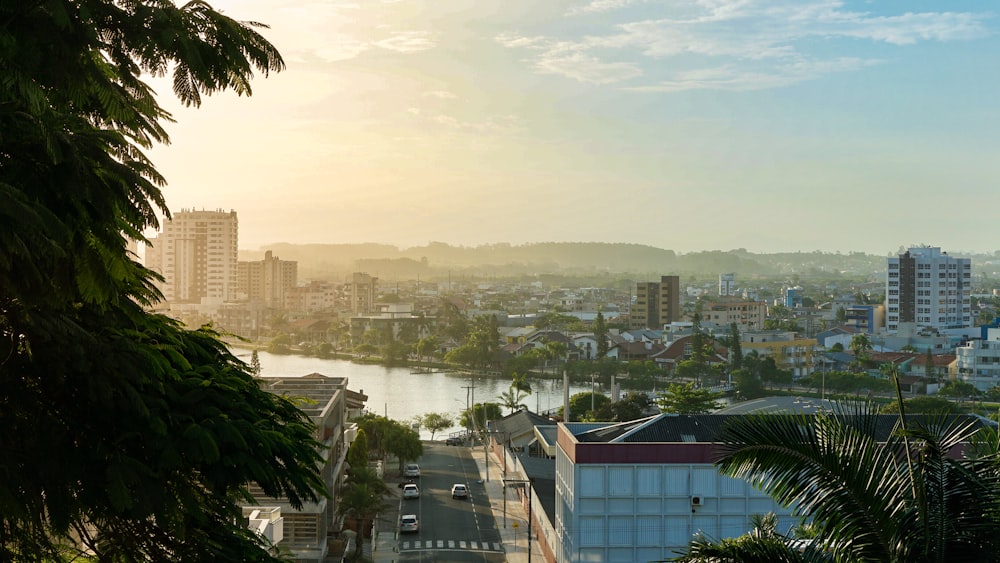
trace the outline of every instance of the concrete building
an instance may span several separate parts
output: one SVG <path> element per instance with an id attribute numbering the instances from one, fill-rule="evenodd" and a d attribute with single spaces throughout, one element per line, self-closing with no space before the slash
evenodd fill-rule
<path id="1" fill-rule="evenodd" d="M 799 338 L 795 332 L 773 330 L 775 331 L 748 331 L 740 334 L 742 351 L 744 356 L 754 350 L 762 357 L 769 356 L 774 358 L 776 366 L 780 369 L 789 370 L 795 378 L 806 376 L 813 372 L 813 363 L 812 358 L 818 343 L 816 339 L 810 338 Z"/>
<path id="2" fill-rule="evenodd" d="M 273 256 L 272 251 L 266 251 L 264 258 L 259 261 L 238 261 L 237 266 L 237 293 L 240 299 L 244 299 L 254 302 L 259 302 L 270 307 L 284 308 L 286 304 L 286 296 L 290 289 L 295 288 L 297 284 L 297 262 L 281 260 Z"/>
<path id="3" fill-rule="evenodd" d="M 895 258 L 888 258 L 888 268 L 886 286 L 886 330 L 891 333 L 898 331 L 901 325 L 911 324 L 916 326 L 940 329 L 964 329 L 972 327 L 971 302 L 971 260 L 967 258 L 955 258 L 943 253 L 939 247 L 914 247 Z"/>
<path id="4" fill-rule="evenodd" d="M 168 303 L 216 304 L 235 299 L 237 294 L 238 221 L 236 211 L 200 211 L 183 209 L 162 223 L 162 230 L 156 237 L 152 237 L 145 251 L 145 266 L 164 276 L 164 282 L 158 285 Z"/>
<path id="5" fill-rule="evenodd" d="M 329 282 L 313 280 L 306 284 L 289 288 L 285 293 L 285 308 L 290 311 L 304 312 L 308 313 L 335 310 L 337 303 L 337 289 L 335 285 Z"/>
<path id="6" fill-rule="evenodd" d="M 767 316 L 767 305 L 761 301 L 728 301 L 705 302 L 702 308 L 702 326 L 714 325 L 727 330 L 734 321 L 741 332 L 747 331 L 762 330 Z"/>
<path id="7" fill-rule="evenodd" d="M 315 503 L 305 503 L 300 510 L 296 510 L 284 499 L 274 499 L 265 495 L 259 487 L 251 486 L 251 493 L 260 505 L 279 508 L 283 524 L 283 539 L 277 544 L 280 552 L 289 554 L 292 561 L 300 563 L 324 563 L 329 552 L 328 541 L 331 531 L 338 530 L 336 508 L 339 491 L 344 475 L 347 446 L 356 434 L 356 425 L 347 422 L 346 412 L 348 403 L 347 378 L 326 376 L 316 373 L 307 376 L 264 380 L 264 388 L 274 394 L 300 399 L 298 405 L 316 426 L 314 438 L 324 445 L 325 462 L 321 470 L 322 478 L 331 497 Z"/>
<path id="8" fill-rule="evenodd" d="M 884 305 L 850 305 L 844 309 L 845 315 L 845 325 L 851 327 L 857 332 L 863 332 L 869 334 L 873 334 L 884 326 L 885 320 L 885 309 Z"/>
<path id="9" fill-rule="evenodd" d="M 787 530 L 796 522 L 790 512 L 746 482 L 721 475 L 713 464 L 716 454 L 713 440 L 727 417 L 718 415 L 659 415 L 625 423 L 559 423 L 556 453 L 554 538 L 550 538 L 558 562 L 610 561 L 662 561 L 676 556 L 698 531 L 714 538 L 736 537 L 751 529 L 751 515 L 772 512 L 779 517 L 778 529 Z"/>
<path id="10" fill-rule="evenodd" d="M 348 282 L 346 289 L 350 302 L 350 309 L 353 315 L 366 315 L 370 314 L 374 311 L 376 299 L 378 295 L 378 277 L 373 277 L 366 273 L 354 273 Z"/>
<path id="11" fill-rule="evenodd" d="M 720 274 L 719 278 L 718 295 L 723 297 L 736 296 L 736 291 L 735 273 L 727 273 L 725 274 Z"/>
<path id="12" fill-rule="evenodd" d="M 1000 329 L 992 328 L 987 331 L 987 338 L 972 340 L 961 346 L 955 348 L 956 361 L 955 366 L 955 378 L 973 385 L 980 391 L 986 391 L 1000 384 Z"/>
<path id="13" fill-rule="evenodd" d="M 680 303 L 680 276 L 661 276 L 661 280 L 657 282 L 638 282 L 636 288 L 636 298 L 630 312 L 629 328 L 641 328 L 662 329 L 663 325 L 680 320 L 683 314 Z"/>

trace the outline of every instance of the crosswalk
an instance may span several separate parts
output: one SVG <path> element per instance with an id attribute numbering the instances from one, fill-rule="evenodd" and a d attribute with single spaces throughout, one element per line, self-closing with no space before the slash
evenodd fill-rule
<path id="1" fill-rule="evenodd" d="M 496 542 L 468 541 L 457 540 L 408 540 L 399 542 L 399 551 L 413 551 L 434 549 L 470 550 L 475 551 L 490 551 L 503 552 L 502 543 Z"/>

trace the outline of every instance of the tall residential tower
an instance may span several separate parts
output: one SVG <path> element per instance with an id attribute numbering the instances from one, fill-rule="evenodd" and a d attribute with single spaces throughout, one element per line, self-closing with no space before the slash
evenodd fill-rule
<path id="1" fill-rule="evenodd" d="M 630 311 L 630 328 L 641 328 L 662 329 L 663 325 L 680 320 L 683 314 L 680 303 L 680 281 L 679 276 L 661 276 L 660 282 L 638 282 L 636 288 L 636 299 Z"/>
<path id="2" fill-rule="evenodd" d="M 159 235 L 151 239 L 145 251 L 146 266 L 164 276 L 164 282 L 159 286 L 167 302 L 174 303 L 219 303 L 235 298 L 237 284 L 238 222 L 236 211 L 198 211 L 184 209 L 173 214 L 172 219 L 164 221 Z"/>
<path id="3" fill-rule="evenodd" d="M 886 286 L 886 328 L 889 333 L 897 332 L 902 324 L 912 324 L 918 327 L 927 327 L 939 329 L 958 329 L 972 327 L 971 302 L 971 260 L 967 258 L 955 258 L 943 253 L 939 247 L 915 247 L 894 258 L 888 258 L 888 270 Z"/>

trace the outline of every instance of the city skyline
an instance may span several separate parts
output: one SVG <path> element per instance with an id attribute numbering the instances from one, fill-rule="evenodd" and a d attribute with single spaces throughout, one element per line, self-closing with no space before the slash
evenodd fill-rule
<path id="1" fill-rule="evenodd" d="M 171 97 L 169 79 L 150 80 L 178 122 L 167 127 L 173 143 L 149 153 L 170 184 L 163 190 L 170 209 L 236 209 L 241 217 L 240 248 L 256 249 L 272 243 L 385 243 L 407 248 L 437 241 L 455 245 L 581 241 L 639 243 L 684 252 L 746 248 L 752 252 L 855 251 L 884 255 L 900 247 L 931 243 L 957 253 L 992 252 L 996 247 L 978 232 L 1000 199 L 990 187 L 1000 171 L 996 158 L 1000 115 L 991 97 L 997 89 L 997 17 L 974 2 L 913 2 L 900 9 L 863 2 L 644 1 L 616 0 L 534 2 L 514 0 L 324 2 L 297 0 L 276 4 L 256 0 L 215 0 L 210 3 L 234 18 L 269 24 L 261 32 L 284 54 L 287 70 L 253 82 L 253 98 L 218 93 L 196 110 L 181 109 Z"/>

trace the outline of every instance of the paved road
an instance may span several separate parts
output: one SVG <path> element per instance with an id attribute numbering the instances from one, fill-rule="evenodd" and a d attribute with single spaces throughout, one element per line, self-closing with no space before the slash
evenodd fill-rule
<path id="1" fill-rule="evenodd" d="M 420 521 L 420 531 L 415 534 L 399 534 L 397 562 L 504 562 L 505 558 L 500 535 L 484 486 L 480 481 L 479 470 L 467 447 L 424 442 L 424 456 L 419 460 L 421 475 L 419 482 L 421 493 L 419 499 L 401 500 L 400 514 L 416 514 Z M 468 499 L 452 499 L 450 489 L 454 483 L 466 483 L 471 494 Z"/>

